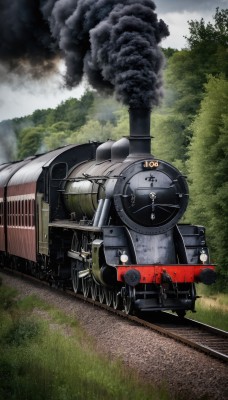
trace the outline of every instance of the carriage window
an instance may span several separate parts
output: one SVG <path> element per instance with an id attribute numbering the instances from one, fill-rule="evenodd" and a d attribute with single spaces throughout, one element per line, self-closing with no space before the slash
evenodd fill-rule
<path id="1" fill-rule="evenodd" d="M 9 221 L 11 226 L 13 223 L 13 217 L 12 213 L 13 209 L 12 205 L 12 201 L 10 201 L 9 204 Z"/>
<path id="2" fill-rule="evenodd" d="M 8 202 L 7 205 L 7 224 L 10 225 L 10 202 Z"/>
<path id="3" fill-rule="evenodd" d="M 31 224 L 31 200 L 28 200 L 28 225 L 30 228 Z"/>
<path id="4" fill-rule="evenodd" d="M 31 216 L 31 200 L 29 200 L 29 204 L 27 205 L 29 205 L 28 210 L 28 215 L 29 223 L 28 223 L 30 227 L 32 225 Z"/>
<path id="5" fill-rule="evenodd" d="M 35 214 L 35 200 L 33 199 L 23 199 L 25 200 L 21 200 L 9 201 L 7 203 L 7 222 L 8 226 L 25 226 L 23 227 L 30 226 L 34 226 L 35 217 L 34 212 Z M 4 203 L 0 201 L 0 225 L 3 225 L 4 215 Z"/>
<path id="6" fill-rule="evenodd" d="M 19 225 L 18 224 L 18 201 L 15 201 L 15 226 Z"/>
<path id="7" fill-rule="evenodd" d="M 34 221 L 35 221 L 34 217 L 35 207 L 35 201 L 33 200 L 29 200 L 29 226 L 34 226 Z"/>
<path id="8" fill-rule="evenodd" d="M 21 202 L 19 199 L 18 204 L 18 221 L 19 219 L 18 224 L 20 227 L 21 225 Z"/>
<path id="9" fill-rule="evenodd" d="M 18 226 L 19 222 L 19 202 L 17 201 L 15 201 L 16 211 L 16 226 Z"/>
<path id="10" fill-rule="evenodd" d="M 25 217 L 25 223 L 24 221 L 25 226 L 28 226 L 28 200 L 25 200 L 25 211 L 24 209 Z"/>
<path id="11" fill-rule="evenodd" d="M 12 225 L 15 226 L 16 225 L 15 220 L 16 219 L 15 214 L 15 201 L 13 201 L 12 204 Z"/>
<path id="12" fill-rule="evenodd" d="M 24 200 L 22 200 L 21 203 L 21 226 L 24 226 Z"/>

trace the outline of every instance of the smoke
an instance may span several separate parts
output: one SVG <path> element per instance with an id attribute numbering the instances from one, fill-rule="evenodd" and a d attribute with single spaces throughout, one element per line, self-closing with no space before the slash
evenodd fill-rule
<path id="1" fill-rule="evenodd" d="M 4 121 L 0 123 L 0 164 L 6 162 L 10 160 L 14 160 L 15 158 L 16 153 L 17 149 L 17 142 L 16 135 L 13 128 L 11 121 Z"/>
<path id="2" fill-rule="evenodd" d="M 40 7 L 40 1 L 36 0 L 32 1 L 28 0 L 13 0 L 9 2 L 0 0 L 0 35 L 1 39 L 0 48 L 0 61 L 7 66 L 9 70 L 21 74 L 27 71 L 28 65 L 34 77 L 38 78 L 40 74 L 49 72 L 54 70 L 56 61 L 58 57 L 58 52 L 55 47 L 56 45 L 52 39 L 50 34 L 50 30 L 48 21 L 44 19 Z"/>
<path id="3" fill-rule="evenodd" d="M 1 37 L 0 50 L 0 63 L 10 71 L 19 74 L 29 74 L 36 78 L 55 72 L 59 58 L 64 59 L 66 66 L 65 80 L 68 87 L 72 87 L 78 85 L 85 74 L 90 84 L 101 93 L 115 93 L 117 99 L 129 106 L 138 107 L 151 107 L 158 104 L 161 93 L 161 71 L 163 64 L 163 56 L 159 46 L 160 41 L 168 35 L 168 28 L 162 20 L 158 21 L 153 1 L 149 0 L 27 0 L 12 0 L 8 2 L 0 0 L 0 33 Z"/>

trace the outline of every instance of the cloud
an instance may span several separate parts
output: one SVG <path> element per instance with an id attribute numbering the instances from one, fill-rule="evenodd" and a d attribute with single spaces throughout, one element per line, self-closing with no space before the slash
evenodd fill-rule
<path id="1" fill-rule="evenodd" d="M 227 8 L 228 6 L 228 0 L 174 0 L 157 0 L 156 3 L 157 7 L 157 11 L 160 12 L 164 13 L 175 12 L 181 13 L 185 11 L 190 12 L 200 12 L 202 18 L 205 11 L 206 10 L 216 10 L 216 7 L 223 8 Z"/>
<path id="2" fill-rule="evenodd" d="M 6 82 L 0 85 L 0 121 L 23 116 L 30 114 L 37 109 L 42 109 L 53 108 L 70 97 L 75 98 L 81 97 L 85 90 L 86 85 L 85 82 L 71 90 L 67 89 L 64 84 L 61 70 L 60 74 L 38 81 L 27 79 L 24 77 L 17 77 L 11 78 L 10 82 Z"/>
<path id="3" fill-rule="evenodd" d="M 196 20 L 198 21 L 202 18 L 202 14 L 198 12 L 183 11 L 182 13 L 175 11 L 177 12 L 171 12 L 163 14 L 160 14 L 169 27 L 170 35 L 169 37 L 162 41 L 162 47 L 166 48 L 171 47 L 180 50 L 187 47 L 187 42 L 185 38 L 189 36 L 188 21 L 192 20 Z M 204 14 L 204 20 L 207 22 L 212 20 L 212 15 L 210 11 Z"/>

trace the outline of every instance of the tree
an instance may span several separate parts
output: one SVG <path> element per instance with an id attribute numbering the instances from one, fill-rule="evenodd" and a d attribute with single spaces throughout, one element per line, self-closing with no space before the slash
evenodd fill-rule
<path id="1" fill-rule="evenodd" d="M 43 127 L 37 126 L 39 127 L 32 127 L 24 128 L 20 133 L 18 145 L 18 158 L 21 159 L 31 156 L 37 153 L 38 152 L 42 151 L 41 146 L 42 148 L 42 143 L 44 132 Z"/>
<path id="2" fill-rule="evenodd" d="M 68 100 L 59 107 L 58 106 L 55 113 L 56 115 L 56 122 L 60 121 L 64 121 L 69 123 L 69 130 L 78 130 L 86 123 L 88 114 L 93 104 L 94 100 L 94 93 L 88 90 L 81 98 L 80 100 L 74 99 L 73 98 Z"/>
<path id="3" fill-rule="evenodd" d="M 153 136 L 156 136 L 156 142 L 154 141 L 153 148 L 158 155 L 175 163 L 175 165 L 185 169 L 184 165 L 188 156 L 188 145 L 190 144 L 192 132 L 190 128 L 200 107 L 201 102 L 204 97 L 204 85 L 207 83 L 209 75 L 218 76 L 222 73 L 228 78 L 228 53 L 227 49 L 228 37 L 228 10 L 221 10 L 217 9 L 214 18 L 214 24 L 210 23 L 206 24 L 202 18 L 200 22 L 196 21 L 189 21 L 189 27 L 188 48 L 172 53 L 168 52 L 167 66 L 165 72 L 164 99 L 162 107 L 153 114 L 152 125 L 153 123 Z"/>
<path id="4" fill-rule="evenodd" d="M 215 22 L 213 26 L 210 21 L 207 25 L 202 17 L 201 21 L 189 21 L 189 28 L 190 36 L 186 38 L 188 42 L 190 49 L 199 49 L 205 48 L 205 44 L 209 45 L 207 50 L 210 50 L 211 45 L 216 45 L 214 46 L 221 45 L 226 47 L 228 43 L 228 9 L 222 9 L 220 12 L 219 8 L 216 8 L 216 12 L 213 18 Z"/>
<path id="5" fill-rule="evenodd" d="M 35 126 L 44 125 L 45 125 L 47 117 L 48 114 L 53 112 L 52 111 L 51 109 L 43 110 L 39 110 L 39 109 L 35 111 L 34 111 L 32 115 L 32 122 Z"/>
<path id="6" fill-rule="evenodd" d="M 166 58 L 167 59 L 168 59 L 172 56 L 173 56 L 176 51 L 177 53 L 177 49 L 172 48 L 168 47 L 169 48 L 162 48 L 162 52 L 163 52 Z"/>
<path id="7" fill-rule="evenodd" d="M 201 79 L 203 79 L 203 75 L 210 74 L 217 76 L 222 72 L 228 78 L 228 54 L 227 50 L 228 42 L 228 9 L 223 9 L 220 11 L 218 7 L 213 17 L 214 21 L 214 25 L 210 22 L 206 24 L 203 18 L 199 21 L 189 21 L 189 28 L 190 36 L 186 38 L 193 57 L 194 59 L 198 59 L 203 68 L 201 72 Z"/>
<path id="8" fill-rule="evenodd" d="M 218 270 L 220 277 L 220 282 L 228 283 L 228 273 L 227 269 L 228 261 L 227 245 L 228 241 L 228 164 L 227 160 L 228 148 L 228 117 L 227 113 L 228 95 L 228 82 L 223 75 L 219 78 L 211 76 L 206 86 L 206 93 L 201 105 L 200 110 L 197 117 L 192 125 L 193 136 L 189 152 L 189 175 L 191 180 L 190 189 L 190 193 L 191 203 L 188 215 L 193 223 L 202 224 L 206 226 L 209 240 L 211 247 L 213 258 L 218 264 Z"/>
<path id="9" fill-rule="evenodd" d="M 43 144 L 45 149 L 47 150 L 51 150 L 67 144 L 70 136 L 72 133 L 69 129 L 69 123 L 62 121 L 54 124 L 50 127 L 46 129 L 45 136 L 43 140 Z"/>
<path id="10" fill-rule="evenodd" d="M 178 168 L 182 170 L 184 169 L 184 165 L 186 149 L 187 144 L 184 130 L 185 126 L 185 121 L 181 114 L 168 113 L 168 109 L 166 113 L 156 113 L 152 115 L 152 154 L 173 164 Z"/>
<path id="11" fill-rule="evenodd" d="M 88 122 L 77 131 L 71 134 L 70 138 L 68 139 L 68 143 L 83 143 L 91 141 L 102 141 L 102 142 L 112 138 L 113 125 L 109 122 L 105 124 L 101 124 L 99 121 L 89 120 Z"/>

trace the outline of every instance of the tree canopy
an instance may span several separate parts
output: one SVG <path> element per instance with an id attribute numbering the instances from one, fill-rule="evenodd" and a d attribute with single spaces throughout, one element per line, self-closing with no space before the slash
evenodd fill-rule
<path id="1" fill-rule="evenodd" d="M 188 156 L 187 148 L 191 140 L 191 125 L 197 114 L 205 94 L 205 84 L 207 83 L 209 75 L 218 76 L 222 73 L 227 80 L 228 74 L 228 9 L 220 11 L 217 7 L 214 17 L 214 25 L 211 23 L 206 24 L 203 18 L 199 21 L 189 21 L 189 27 L 188 48 L 179 51 L 175 51 L 167 60 L 167 65 L 165 73 L 164 90 L 164 98 L 163 105 L 157 111 L 154 119 L 153 134 L 158 142 L 155 146 L 156 151 L 170 161 L 179 160 L 184 164 Z M 174 120 L 179 121 L 179 134 L 177 129 L 173 138 Z M 167 144 L 163 147 L 167 140 L 170 144 L 171 152 Z M 176 150 L 176 154 L 172 153 Z"/>
<path id="2" fill-rule="evenodd" d="M 228 116 L 227 112 L 228 96 L 228 81 L 222 76 L 218 78 L 211 76 L 206 86 L 206 92 L 198 114 L 192 125 L 193 137 L 189 149 L 189 159 L 188 163 L 190 183 L 190 195 L 191 203 L 188 216 L 193 223 L 206 225 L 212 250 L 213 258 L 218 263 L 220 274 L 222 274 L 224 282 L 228 283 L 228 272 L 226 267 L 228 264 L 227 243 L 228 235 L 228 210 L 227 206 L 228 202 Z"/>
<path id="3" fill-rule="evenodd" d="M 203 18 L 199 21 L 189 21 L 189 30 L 190 36 L 186 38 L 188 42 L 190 49 L 193 50 L 205 49 L 205 45 L 209 45 L 208 46 L 207 50 L 210 50 L 211 45 L 217 45 L 226 47 L 228 44 L 228 9 L 219 10 L 217 7 L 215 14 L 213 18 L 215 22 L 214 25 L 210 22 L 206 24 Z"/>

